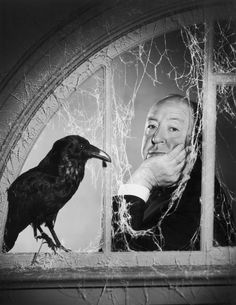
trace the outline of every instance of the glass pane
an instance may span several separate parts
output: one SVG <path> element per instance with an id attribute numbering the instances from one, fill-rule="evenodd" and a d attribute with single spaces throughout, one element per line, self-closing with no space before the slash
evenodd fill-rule
<path id="1" fill-rule="evenodd" d="M 75 86 L 71 93 L 67 93 L 71 82 L 75 81 L 69 77 L 66 81 L 69 86 L 62 86 L 54 92 L 54 96 L 61 105 L 60 109 L 53 117 L 47 125 L 36 142 L 23 167 L 22 172 L 36 166 L 47 154 L 55 141 L 69 135 L 79 135 L 89 140 L 92 145 L 102 149 L 104 141 L 103 134 L 104 127 L 103 123 L 104 109 L 104 71 L 101 69 L 79 86 Z M 102 236 L 101 222 L 102 210 L 102 161 L 94 158 L 89 160 L 86 164 L 84 177 L 78 189 L 73 196 L 58 213 L 56 220 L 54 229 L 59 239 L 64 246 L 75 251 L 87 252 L 99 250 Z M 20 233 L 12 250 L 14 252 L 38 251 L 43 239 L 35 240 L 31 226 L 29 226 Z M 44 242 L 41 251 L 51 251 Z M 45 227 L 41 226 L 44 231 L 50 236 L 49 230 Z"/>
<path id="2" fill-rule="evenodd" d="M 236 136 L 236 87 L 234 86 L 217 87 L 217 109 L 216 142 L 216 172 L 215 195 L 215 207 L 214 238 L 214 246 L 223 246 L 236 245 L 236 232 L 235 228 L 236 206 L 236 187 L 235 183 L 236 179 L 236 144 L 235 140 Z"/>
<path id="3" fill-rule="evenodd" d="M 203 50 L 204 33 L 202 25 L 195 25 L 153 39 L 139 45 L 122 54 L 113 60 L 113 98 L 112 102 L 113 118 L 112 157 L 114 169 L 113 174 L 113 195 L 122 194 L 126 196 L 115 197 L 113 201 L 113 218 L 112 251 L 120 251 L 199 250 L 199 229 L 201 209 L 200 203 L 201 189 L 201 164 L 200 155 L 201 111 L 202 106 L 201 91 L 204 55 Z M 156 104 L 151 112 L 152 119 L 150 124 L 146 126 L 146 118 L 151 106 L 169 96 L 166 100 Z M 123 184 L 130 184 L 130 178 L 133 184 L 138 184 L 138 190 L 124 190 Z M 156 178 L 150 182 L 153 174 Z M 143 192 L 140 184 L 145 187 Z M 167 173 L 170 168 L 170 177 Z M 181 149 L 179 144 L 184 144 Z M 141 197 L 146 194 L 146 198 Z"/>
<path id="4" fill-rule="evenodd" d="M 226 20 L 220 20 L 215 23 L 215 33 L 214 42 L 213 63 L 213 71 L 220 73 L 236 73 L 236 20 L 230 18 Z"/>

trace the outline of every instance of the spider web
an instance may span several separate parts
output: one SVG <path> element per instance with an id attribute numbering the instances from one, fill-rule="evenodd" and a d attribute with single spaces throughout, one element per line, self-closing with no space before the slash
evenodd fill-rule
<path id="1" fill-rule="evenodd" d="M 114 228 L 112 238 L 118 240 L 122 238 L 125 244 L 123 251 L 131 251 L 127 236 L 135 240 L 143 236 L 147 236 L 152 239 L 157 249 L 162 250 L 165 244 L 165 240 L 162 231 L 162 223 L 165 218 L 176 211 L 190 176 L 198 155 L 201 155 L 202 116 L 203 96 L 204 48 L 206 37 L 205 26 L 196 24 L 188 27 L 183 26 L 180 31 L 171 35 L 167 34 L 162 37 L 158 37 L 145 42 L 121 55 L 114 63 L 113 68 L 113 123 L 112 155 L 113 159 L 113 190 L 115 195 L 120 185 L 126 182 L 133 172 L 127 153 L 127 142 L 132 139 L 132 126 L 135 115 L 140 92 L 144 89 L 143 83 L 148 83 L 160 90 L 161 86 L 165 86 L 165 82 L 175 84 L 174 93 L 181 93 L 196 103 L 196 109 L 194 127 L 191 139 L 191 151 L 186 158 L 186 164 L 177 187 L 172 194 L 167 208 L 154 226 L 147 230 L 134 230 L 131 225 L 131 216 L 129 212 L 132 205 L 123 198 L 119 199 L 118 210 L 114 212 Z M 214 64 L 214 70 L 218 72 L 230 73 L 235 72 L 235 34 L 232 30 L 231 21 L 227 22 L 216 22 L 215 44 L 213 56 Z M 235 202 L 235 190 L 228 190 L 228 199 L 227 204 L 222 200 L 222 214 L 227 224 L 228 239 L 231 240 L 235 234 L 235 227 L 232 221 L 232 207 Z M 231 123 L 235 125 L 235 89 L 233 96 L 234 103 L 229 103 L 229 95 L 226 88 L 223 86 L 218 90 L 222 100 L 217 106 L 217 111 L 228 115 Z M 191 238 L 191 249 L 196 249 L 199 242 L 200 226 Z M 227 189 L 227 185 L 219 174 L 220 185 Z M 167 95 L 173 92 L 167 90 Z M 233 165 L 227 164 L 228 168 Z M 235 157 L 232 158 L 235 163 Z"/>
<path id="2" fill-rule="evenodd" d="M 154 227 L 146 230 L 134 230 L 131 225 L 131 216 L 129 212 L 131 204 L 123 199 L 119 203 L 119 209 L 115 212 L 116 230 L 112 232 L 112 238 L 126 238 L 127 233 L 135 239 L 146 235 L 152 239 L 157 249 L 162 250 L 165 242 L 162 232 L 162 223 L 165 218 L 176 211 L 190 176 L 198 155 L 201 155 L 202 116 L 203 96 L 204 55 L 204 45 L 206 41 L 205 26 L 201 24 L 195 24 L 190 26 L 182 26 L 180 30 L 146 41 L 120 55 L 112 61 L 111 88 L 112 117 L 111 134 L 111 152 L 112 162 L 111 166 L 112 191 L 116 195 L 120 185 L 126 182 L 132 174 L 133 169 L 141 162 L 136 151 L 140 150 L 142 134 L 137 130 L 141 127 L 136 123 L 148 110 L 158 96 L 163 97 L 171 93 L 180 93 L 195 103 L 195 118 L 193 132 L 191 139 L 191 151 L 187 156 L 186 165 L 177 186 L 171 195 L 168 206 Z M 94 145 L 102 148 L 104 143 L 104 72 L 102 68 L 98 73 L 93 74 L 93 85 L 90 81 L 78 86 L 81 75 L 75 71 L 56 89 L 53 95 L 60 107 L 56 115 L 56 120 L 50 123 L 53 130 L 60 128 L 64 134 L 78 134 L 88 139 Z M 215 41 L 213 53 L 214 71 L 220 73 L 235 73 L 235 31 L 232 31 L 232 20 L 215 23 Z M 220 183 L 226 191 L 228 201 L 227 205 L 222 203 L 224 217 L 227 224 L 229 237 L 233 234 L 235 229 L 230 217 L 232 206 L 235 206 L 236 190 L 226 181 L 224 167 L 230 168 L 235 161 L 236 152 L 227 144 L 232 163 L 224 165 L 220 159 L 216 171 Z M 236 112 L 235 105 L 235 89 L 223 85 L 217 88 L 217 114 L 222 116 L 234 129 Z M 87 165 L 87 170 L 91 173 L 92 183 L 96 187 L 101 178 L 101 167 L 92 162 Z M 199 241 L 200 227 L 198 227 L 191 240 L 191 248 L 196 250 L 196 245 Z M 227 143 L 227 132 L 220 137 Z M 97 247 L 97 241 L 95 248 L 101 248 L 102 239 Z M 130 250 L 128 241 L 126 241 L 126 250 Z M 148 104 L 145 109 L 143 104 Z M 93 244 L 88 250 L 93 248 Z"/>
<path id="3" fill-rule="evenodd" d="M 78 85 L 81 75 L 76 71 L 69 76 L 53 93 L 49 100 L 59 105 L 59 109 L 53 116 L 45 128 L 35 144 L 24 165 L 22 172 L 24 172 L 35 165 L 39 160 L 43 159 L 51 147 L 53 142 L 67 135 L 79 135 L 89 140 L 91 144 L 102 149 L 104 141 L 104 71 L 102 68 L 98 70 L 82 84 Z M 101 239 L 102 195 L 103 181 L 102 176 L 103 174 L 101 161 L 91 159 L 86 164 L 85 176 L 78 190 L 71 200 L 59 213 L 57 219 L 55 227 L 62 244 L 75 250 L 81 252 L 94 252 L 101 248 Z M 31 227 L 27 227 L 20 235 L 12 251 L 31 251 L 37 249 L 38 245 L 32 237 Z M 45 244 L 42 250 L 51 251 Z M 94 203 L 95 197 L 99 203 L 94 208 Z M 84 233 L 86 230 L 86 239 Z M 86 221 L 89 216 L 90 220 Z M 70 233 L 67 229 L 70 228 Z"/>

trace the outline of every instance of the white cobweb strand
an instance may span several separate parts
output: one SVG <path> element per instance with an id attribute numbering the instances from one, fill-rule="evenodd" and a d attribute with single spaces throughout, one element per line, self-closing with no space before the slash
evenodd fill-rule
<path id="1" fill-rule="evenodd" d="M 56 96 L 58 102 L 61 106 L 57 114 L 60 128 L 63 128 L 63 132 L 68 135 L 73 134 L 79 135 L 88 139 L 92 145 L 102 148 L 104 139 L 103 140 L 104 121 L 103 84 L 103 79 L 98 76 L 94 77 L 96 82 L 96 87 L 87 89 L 76 88 L 77 92 L 80 94 L 81 100 L 78 100 L 76 104 L 67 99 L 63 99 L 63 102 Z M 101 166 L 97 167 L 95 162 L 92 160 L 86 164 L 86 171 L 90 172 L 92 183 L 96 188 L 97 184 L 99 178 L 100 180 L 102 167 Z M 86 109 L 88 108 L 84 104 L 84 100 L 88 99 L 90 98 L 93 104 L 93 113 L 87 113 Z"/>
<path id="2" fill-rule="evenodd" d="M 127 51 L 135 58 L 136 76 L 137 76 L 133 90 L 133 94 L 128 104 L 126 104 L 115 95 L 115 89 L 113 92 L 114 117 L 113 132 L 113 142 L 112 151 L 114 158 L 115 173 L 118 173 L 113 178 L 113 187 L 116 191 L 120 184 L 124 182 L 126 174 L 131 174 L 130 170 L 130 165 L 127 157 L 126 148 L 126 140 L 131 134 L 130 130 L 131 122 L 134 117 L 134 109 L 136 96 L 143 80 L 146 75 L 152 82 L 154 86 L 161 83 L 158 77 L 157 69 L 162 63 L 164 59 L 168 61 L 170 69 L 168 75 L 170 78 L 174 78 L 177 86 L 180 90 L 185 91 L 187 96 L 190 98 L 191 91 L 194 90 L 198 101 L 196 117 L 198 122 L 191 139 L 191 152 L 188 156 L 186 166 L 182 174 L 182 178 L 172 196 L 167 209 L 159 221 L 158 225 L 159 236 L 156 236 L 157 232 L 156 227 L 146 230 L 141 230 L 137 231 L 133 230 L 130 223 L 131 217 L 128 212 L 130 204 L 123 200 L 120 201 L 120 205 L 118 211 L 118 231 L 113 234 L 127 233 L 135 238 L 145 235 L 151 236 L 158 249 L 162 251 L 162 242 L 164 242 L 161 229 L 161 222 L 172 209 L 175 204 L 175 210 L 182 195 L 197 157 L 198 151 L 197 139 L 201 134 L 201 120 L 200 120 L 202 105 L 202 83 L 204 59 L 202 45 L 204 42 L 204 35 L 199 34 L 200 29 L 196 25 L 190 28 L 188 27 L 182 27 L 181 35 L 187 51 L 190 54 L 188 62 L 185 62 L 185 66 L 181 74 L 172 62 L 165 40 L 165 51 L 158 50 L 157 44 L 152 39 L 149 45 L 149 49 L 147 51 L 145 43 L 139 46 L 134 50 Z M 156 49 L 159 55 L 157 62 L 155 62 L 150 57 L 152 46 Z M 120 55 L 121 62 L 125 65 L 129 65 L 133 62 L 127 61 Z M 152 75 L 147 68 L 151 65 L 154 73 Z M 193 242 L 197 237 L 199 229 L 192 238 Z M 138 70 L 141 64 L 142 71 Z M 128 242 L 125 247 L 129 249 Z"/>

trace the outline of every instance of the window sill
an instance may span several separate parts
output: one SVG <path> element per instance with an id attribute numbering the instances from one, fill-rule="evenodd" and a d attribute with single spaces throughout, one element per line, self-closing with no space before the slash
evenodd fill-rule
<path id="1" fill-rule="evenodd" d="M 143 286 L 148 287 L 168 287 L 174 285 L 179 285 L 187 287 L 200 286 L 236 286 L 236 265 L 214 265 L 210 266 L 202 265 L 166 265 L 138 266 L 109 266 L 109 263 L 102 262 L 102 255 L 98 254 L 101 258 L 101 266 L 96 265 L 95 267 L 88 266 L 78 267 L 80 263 L 74 261 L 73 265 L 68 260 L 68 267 L 49 267 L 48 265 L 36 264 L 34 266 L 22 267 L 14 263 L 8 267 L 1 264 L 0 271 L 0 289 L 14 289 L 57 288 L 62 286 L 67 288 L 80 287 L 88 288 L 91 287 L 114 287 L 139 287 Z"/>

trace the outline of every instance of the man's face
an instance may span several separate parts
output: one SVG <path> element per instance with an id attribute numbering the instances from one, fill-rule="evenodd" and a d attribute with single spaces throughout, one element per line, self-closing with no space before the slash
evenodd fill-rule
<path id="1" fill-rule="evenodd" d="M 147 116 L 144 132 L 141 151 L 143 159 L 149 158 L 154 155 L 169 153 L 176 145 L 181 144 L 186 144 L 189 135 L 191 135 L 192 127 L 193 123 L 192 114 L 191 108 L 185 103 L 180 101 L 175 101 L 174 99 L 170 99 L 162 102 L 157 103 L 152 106 Z"/>

